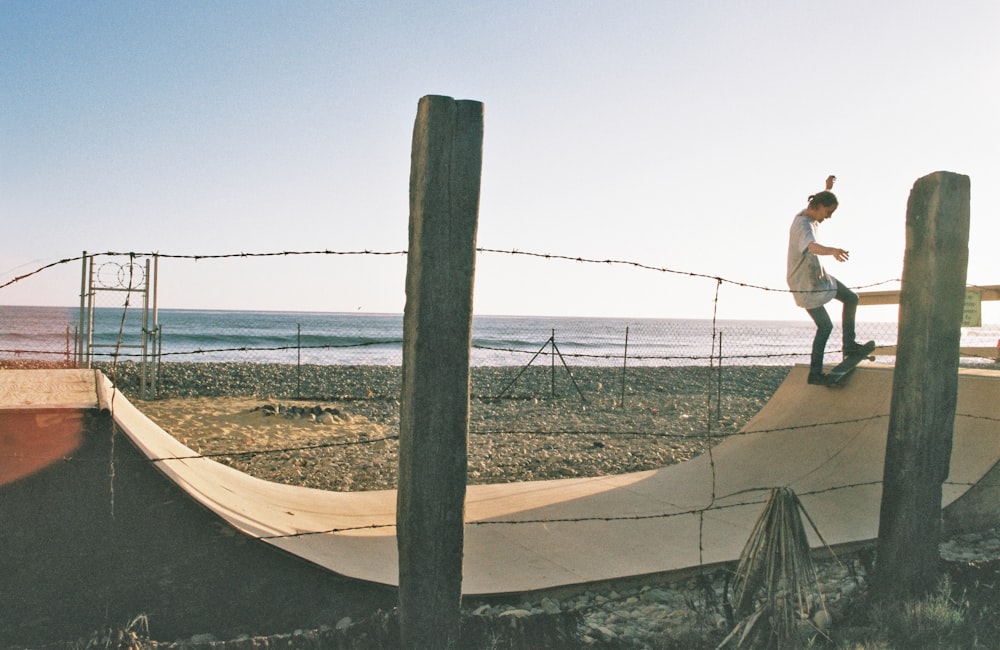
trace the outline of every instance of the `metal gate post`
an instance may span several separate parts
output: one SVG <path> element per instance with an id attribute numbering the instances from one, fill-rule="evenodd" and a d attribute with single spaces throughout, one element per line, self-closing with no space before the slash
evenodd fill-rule
<path id="1" fill-rule="evenodd" d="M 87 251 L 84 250 L 82 254 L 80 304 L 78 318 L 78 327 L 74 344 L 75 364 L 78 368 L 84 367 L 83 355 L 84 349 L 84 341 L 85 311 L 86 305 L 85 300 L 88 286 L 87 279 L 88 260 Z"/>

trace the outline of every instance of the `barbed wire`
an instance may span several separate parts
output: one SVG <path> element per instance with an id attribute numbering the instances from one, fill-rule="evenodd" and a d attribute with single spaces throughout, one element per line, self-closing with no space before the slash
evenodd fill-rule
<path id="1" fill-rule="evenodd" d="M 242 353 L 361 348 L 382 345 L 401 345 L 403 340 L 378 340 L 351 344 L 267 346 L 258 347 L 246 346 L 159 352 L 157 356 L 189 356 L 235 352 Z M 575 359 L 621 360 L 623 355 L 617 354 L 569 353 L 535 352 L 528 350 L 510 349 L 473 345 L 472 349 L 502 352 L 513 354 L 536 355 L 545 357 L 556 356 Z M 700 355 L 628 355 L 628 361 L 707 361 L 711 358 L 720 358 Z M 739 354 L 725 355 L 722 359 L 733 361 L 737 360 L 793 358 L 810 356 L 807 352 L 777 352 L 764 354 Z M 0 349 L 0 353 L 12 353 L 16 355 L 31 354 L 54 356 L 66 356 L 64 351 L 17 349 Z M 92 351 L 91 356 L 99 358 L 142 358 L 143 352 L 108 352 Z"/>
<path id="2" fill-rule="evenodd" d="M 763 504 L 767 499 L 743 500 L 736 503 L 719 503 L 742 495 L 767 492 L 775 486 L 763 484 L 746 488 L 724 495 L 713 494 L 708 506 L 673 512 L 664 512 L 636 515 L 602 515 L 495 520 L 471 520 L 464 523 L 469 526 L 517 526 L 564 523 L 612 522 L 658 520 L 687 516 L 703 517 L 706 513 L 738 507 Z M 225 451 L 138 459 L 143 464 L 159 463 L 178 460 L 243 457 L 263 455 L 272 455 L 359 445 L 365 445 L 398 440 L 398 434 L 352 441 L 343 441 L 262 449 Z M 877 414 L 869 417 L 811 423 L 792 426 L 752 430 L 743 429 L 739 432 L 721 436 L 710 433 L 704 436 L 660 434 L 663 438 L 716 439 L 733 435 L 767 434 L 829 426 L 842 426 L 887 418 L 889 414 Z M 316 535 L 332 535 L 358 531 L 395 528 L 396 524 L 371 524 L 331 528 L 318 531 L 302 531 L 294 533 L 260 536 L 261 540 L 282 539 Z M 854 488 L 881 485 L 883 481 L 869 481 L 827 487 L 799 493 L 800 498 Z M 550 435 L 607 435 L 607 431 L 562 430 L 545 432 L 532 432 Z M 956 416 L 995 421 L 999 418 L 956 412 Z M 112 486 L 110 496 L 113 508 L 114 496 L 113 486 L 116 472 L 113 463 L 109 480 Z M 972 483 L 946 481 L 950 485 L 972 486 Z M 476 434 L 490 434 L 496 431 L 478 430 Z M 833 454 L 824 462 L 830 462 L 839 454 Z M 63 460 L 70 462 L 80 460 L 70 457 Z M 814 472 L 822 467 L 822 463 L 810 471 Z M 638 431 L 633 435 L 649 435 Z M 619 435 L 626 435 L 626 432 L 615 431 Z M 90 459 L 99 462 L 106 462 L 99 459 Z M 118 459 L 114 462 L 120 464 L 122 460 Z"/>
<path id="3" fill-rule="evenodd" d="M 178 254 L 155 252 L 127 252 L 109 251 L 64 258 L 47 264 L 0 284 L 0 290 L 56 266 L 101 256 L 118 257 L 156 257 L 167 259 L 208 260 L 330 255 L 337 256 L 401 256 L 409 254 L 407 250 L 381 251 L 368 249 L 339 251 L 324 249 L 320 250 L 221 253 L 217 254 Z M 480 253 L 499 254 L 600 265 L 623 266 L 662 273 L 710 280 L 739 287 L 779 293 L 793 293 L 790 289 L 772 287 L 734 280 L 705 273 L 686 271 L 634 261 L 609 258 L 602 259 L 568 255 L 525 251 L 514 249 L 506 250 L 483 247 L 475 249 Z M 852 287 L 856 289 L 866 289 L 900 282 L 899 277 Z"/>
<path id="4" fill-rule="evenodd" d="M 775 485 L 751 486 L 726 495 L 717 495 L 716 461 L 712 442 L 732 436 L 763 435 L 792 431 L 857 424 L 888 418 L 888 413 L 868 417 L 773 428 L 725 432 L 713 427 L 713 387 L 706 387 L 706 417 L 704 435 L 679 434 L 659 431 L 562 429 L 552 430 L 497 428 L 469 428 L 469 434 L 478 436 L 515 435 L 602 437 L 640 437 L 701 442 L 707 446 L 701 453 L 707 457 L 711 473 L 711 493 L 708 505 L 675 512 L 654 512 L 646 514 L 622 514 L 520 519 L 513 518 L 465 521 L 466 526 L 515 526 L 660 520 L 688 516 L 699 516 L 699 564 L 703 564 L 704 521 L 706 513 L 763 504 L 767 494 Z M 711 336 L 712 349 L 710 355 L 631 355 L 628 359 L 639 361 L 708 361 L 708 373 L 714 372 L 717 359 L 720 373 L 723 359 L 720 336 L 718 357 L 715 351 L 719 331 L 717 320 L 720 290 L 725 285 L 776 293 L 794 293 L 790 290 L 732 280 L 723 277 L 618 259 L 599 259 L 513 250 L 478 248 L 477 252 L 593 264 L 622 266 L 655 272 L 715 281 L 715 294 Z M 345 441 L 324 442 L 260 449 L 237 449 L 146 458 L 116 459 L 115 439 L 120 430 L 114 416 L 114 401 L 112 397 L 110 457 L 107 461 L 111 515 L 114 520 L 116 475 L 120 464 L 140 462 L 150 464 L 199 459 L 251 459 L 384 443 L 399 442 L 399 434 Z M 169 259 L 208 260 L 323 255 L 364 256 L 405 256 L 408 251 L 347 251 L 313 250 L 201 255 L 114 253 L 90 254 L 59 260 L 0 284 L 0 290 L 55 266 L 98 256 L 156 256 Z M 344 344 L 221 347 L 157 353 L 161 357 L 178 357 L 235 352 L 268 352 L 362 348 L 378 345 L 402 346 L 403 341 L 385 339 Z M 577 359 L 619 360 L 624 355 L 556 352 L 553 330 L 552 352 L 537 351 L 472 344 L 474 350 Z M 336 527 L 325 530 L 258 536 L 262 540 L 270 540 L 396 528 L 396 523 Z M 111 365 L 111 384 L 118 386 L 116 367 L 120 360 L 142 357 L 145 353 L 122 353 L 126 315 L 133 282 L 130 278 Z M 808 357 L 808 353 L 785 352 L 729 355 L 725 359 L 740 360 Z M 879 480 L 834 486 L 803 492 L 798 495 L 804 497 L 883 484 Z M 791 482 L 797 482 L 832 462 L 844 449 L 840 449 Z M 861 290 L 897 282 L 898 278 L 856 287 Z M 956 417 L 971 417 L 993 421 L 991 417 L 956 413 Z M 750 497 L 734 503 L 729 501 L 744 495 Z M 722 402 L 720 383 L 718 405 Z M 9 353 L 13 350 L 0 349 L 0 353 Z"/>
<path id="5" fill-rule="evenodd" d="M 890 417 L 888 412 L 860 418 L 818 422 L 782 427 L 755 429 L 743 429 L 720 434 L 706 435 L 614 429 L 555 429 L 470 428 L 469 434 L 485 436 L 510 434 L 548 437 L 571 436 L 627 437 L 660 438 L 666 440 L 705 441 L 752 435 L 770 434 L 864 423 Z M 381 442 L 391 442 L 399 439 L 399 435 L 386 435 L 372 438 L 261 449 L 234 449 L 212 452 L 198 452 L 184 455 L 151 457 L 137 460 L 138 465 L 168 461 L 272 455 L 296 452 L 368 445 Z M 1000 422 L 1000 417 L 957 412 L 955 417 L 995 422 Z M 0 458 L 39 459 L 50 457 L 25 454 L 0 454 Z M 65 462 L 92 462 L 96 459 L 67 456 L 61 459 Z"/>
<path id="6" fill-rule="evenodd" d="M 640 431 L 560 429 L 547 431 L 511 429 L 507 428 L 470 430 L 472 435 L 525 434 L 552 436 L 636 436 L 705 441 L 713 475 L 710 506 L 682 511 L 646 514 L 509 520 L 469 521 L 466 525 L 517 525 L 658 519 L 690 515 L 703 516 L 706 512 L 746 505 L 765 503 L 763 499 L 732 504 L 720 502 L 738 495 L 771 490 L 772 486 L 750 487 L 733 494 L 717 495 L 712 441 L 736 435 L 764 434 L 854 424 L 886 418 L 889 414 L 879 414 L 869 417 L 775 428 L 722 433 L 712 428 L 712 397 L 710 389 L 706 405 L 709 411 L 704 435 L 688 435 Z M 50 263 L 0 285 L 2 289 L 56 266 L 99 256 L 157 257 L 171 259 L 208 260 L 320 255 L 362 255 L 393 256 L 406 255 L 408 251 L 349 251 L 311 250 L 250 253 L 246 252 L 202 255 L 153 253 L 125 253 L 109 252 L 83 255 Z M 770 292 L 790 293 L 789 289 L 781 289 L 728 279 L 723 277 L 618 259 L 598 259 L 527 251 L 478 248 L 476 252 L 519 256 L 593 264 L 624 266 L 650 271 L 715 281 L 715 306 L 719 301 L 719 290 L 724 284 Z M 142 459 L 146 463 L 160 463 L 176 460 L 255 457 L 397 441 L 398 434 L 373 438 L 262 449 L 232 450 Z M 247 346 L 164 352 L 162 356 L 198 355 L 207 353 L 357 348 L 384 344 L 401 345 L 402 339 L 390 341 L 380 340 L 346 344 L 299 345 L 260 347 Z M 709 360 L 709 372 L 714 371 L 717 323 L 713 312 L 712 327 L 712 355 L 633 355 L 630 359 L 653 360 Z M 262 537 L 271 539 L 395 527 L 395 524 L 367 525 Z M 127 296 L 113 356 L 112 381 L 116 383 L 115 363 L 121 358 L 138 357 L 142 354 L 123 353 L 121 349 L 128 301 Z M 803 492 L 800 497 L 863 486 L 880 485 L 881 480 Z M 556 353 L 472 345 L 474 349 L 550 356 Z M 727 358 L 752 359 L 804 356 L 784 353 L 736 355 Z M 605 354 L 567 353 L 559 356 L 592 359 L 619 359 L 620 355 Z M 110 472 L 112 513 L 114 508 L 114 481 L 116 472 L 113 430 Z M 861 289 L 899 282 L 898 278 L 856 287 Z M 992 420 L 997 418 L 956 413 L 956 416 Z"/>
<path id="7" fill-rule="evenodd" d="M 161 352 L 157 355 L 162 357 L 175 356 L 189 356 L 230 352 L 239 352 L 243 353 L 306 350 L 340 349 L 369 347 L 377 345 L 400 344 L 402 342 L 384 341 L 374 341 L 365 343 L 336 345 L 291 346 L 262 347 L 244 346 L 224 348 L 198 349 L 185 351 Z M 710 357 L 698 355 L 629 355 L 628 360 L 647 361 L 707 361 Z M 727 355 L 723 359 L 732 360 L 767 359 L 805 357 L 809 354 L 800 351 L 762 354 L 741 354 Z M 65 351 L 21 349 L 8 349 L 0 348 L 0 353 L 11 353 L 16 355 L 33 354 L 53 356 L 65 356 Z M 612 360 L 621 360 L 623 355 L 607 354 L 562 353 L 565 358 Z M 140 352 L 107 352 L 93 351 L 90 356 L 112 358 L 116 357 L 127 358 L 139 358 L 144 355 Z M 512 354 L 537 354 L 533 352 L 524 350 L 471 346 L 475 349 L 504 352 Z M 548 352 L 541 352 L 538 356 L 559 356 Z"/>
<path id="8" fill-rule="evenodd" d="M 755 492 L 768 492 L 776 486 L 770 485 L 761 485 L 718 497 L 708 506 L 673 512 L 665 512 L 640 515 L 609 515 L 502 520 L 494 519 L 465 521 L 465 526 L 509 526 L 568 523 L 643 521 L 689 516 L 701 516 L 709 512 L 726 510 L 751 505 L 760 505 L 766 502 L 764 498 L 733 503 L 718 504 L 717 501 Z M 373 524 L 364 525 L 273 535 L 258 537 L 262 540 L 283 539 L 319 535 L 336 534 L 361 530 L 384 529 L 396 528 L 396 524 Z M 884 482 L 880 480 L 840 485 L 798 493 L 799 497 L 806 497 L 869 486 L 880 485 Z"/>
<path id="9" fill-rule="evenodd" d="M 477 252 L 483 252 L 514 255 L 520 255 L 530 257 L 606 265 L 625 266 L 664 273 L 711 280 L 721 283 L 733 285 L 738 287 L 755 289 L 772 292 L 791 293 L 790 289 L 785 288 L 781 289 L 728 279 L 720 276 L 696 272 L 685 271 L 626 260 L 608 258 L 604 259 L 590 258 L 578 256 L 521 251 L 516 249 L 506 250 L 487 248 L 478 248 Z M 852 288 L 859 289 L 865 289 L 892 283 L 899 282 L 899 279 L 891 279 L 865 285 L 860 285 Z M 805 293 L 800 290 L 796 293 Z"/>
<path id="10" fill-rule="evenodd" d="M 641 515 L 613 515 L 505 520 L 472 520 L 464 522 L 466 526 L 507 526 L 568 523 L 642 521 L 689 516 L 701 516 L 708 512 L 717 511 L 752 505 L 761 505 L 766 503 L 766 498 L 722 504 L 713 503 L 708 507 L 687 509 L 682 511 Z M 336 534 L 364 530 L 396 528 L 395 524 L 372 524 L 334 528 L 317 531 L 302 531 L 295 533 L 261 536 L 260 540 L 294 538 L 315 535 Z M 882 485 L 883 481 L 879 480 L 840 485 L 797 493 L 801 497 L 808 497 L 845 490 Z M 744 494 L 759 492 L 768 492 L 777 486 L 761 485 L 718 497 L 720 501 Z M 945 485 L 969 487 L 975 484 L 965 482 L 944 481 Z"/>

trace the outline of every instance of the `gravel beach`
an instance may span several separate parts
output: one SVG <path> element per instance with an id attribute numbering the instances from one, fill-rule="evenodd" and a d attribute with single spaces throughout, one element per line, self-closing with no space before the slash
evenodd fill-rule
<path id="1" fill-rule="evenodd" d="M 741 428 L 763 405 L 789 371 L 786 367 L 746 367 L 717 369 L 664 367 L 627 369 L 623 392 L 620 369 L 596 368 L 573 369 L 572 380 L 564 370 L 533 369 L 519 376 L 520 368 L 475 368 L 473 372 L 470 412 L 469 484 L 536 480 L 617 474 L 651 469 L 687 460 Z M 143 412 L 186 445 L 259 478 L 340 492 L 396 488 L 399 411 L 399 367 L 378 366 L 310 366 L 299 372 L 292 366 L 237 364 L 163 364 L 158 399 L 139 402 Z M 135 366 L 126 365 L 115 368 L 117 384 L 131 398 L 137 393 Z"/>

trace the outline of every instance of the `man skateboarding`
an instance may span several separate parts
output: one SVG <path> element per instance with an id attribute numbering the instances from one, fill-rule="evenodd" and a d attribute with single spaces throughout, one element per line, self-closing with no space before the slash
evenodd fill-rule
<path id="1" fill-rule="evenodd" d="M 846 262 L 849 258 L 849 251 L 820 244 L 817 240 L 819 225 L 834 214 L 839 204 L 837 198 L 831 191 L 836 178 L 833 174 L 826 179 L 826 190 L 808 197 L 807 207 L 795 216 L 790 228 L 787 264 L 787 281 L 797 305 L 805 309 L 818 327 L 813 341 L 808 384 L 827 385 L 827 379 L 823 371 L 823 364 L 826 345 L 834 326 L 825 306 L 831 299 L 839 300 L 843 305 L 842 313 L 843 353 L 845 357 L 855 355 L 866 347 L 855 341 L 855 321 L 858 296 L 825 270 L 819 257 L 828 255 L 840 262 Z"/>

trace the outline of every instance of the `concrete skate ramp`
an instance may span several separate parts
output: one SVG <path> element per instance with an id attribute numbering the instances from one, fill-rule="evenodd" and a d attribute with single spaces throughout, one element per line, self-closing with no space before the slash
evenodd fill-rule
<path id="1" fill-rule="evenodd" d="M 712 451 L 687 462 L 656 470 L 616 476 L 473 486 L 468 487 L 463 589 L 467 595 L 518 593 L 670 572 L 737 560 L 771 488 L 784 485 L 795 490 L 826 543 L 836 546 L 865 542 L 876 538 L 893 369 L 863 365 L 841 390 L 806 385 L 806 367 L 795 367 L 764 408 L 737 434 L 719 443 Z M 239 532 L 338 575 L 389 586 L 398 584 L 394 491 L 337 493 L 261 481 L 197 454 L 160 429 L 120 393 L 110 393 L 109 408 L 117 427 L 145 460 L 135 471 L 162 473 L 178 489 Z M 951 474 L 944 491 L 947 520 L 953 527 L 993 525 L 997 522 L 997 462 L 1000 457 L 1000 372 L 961 370 Z M 0 371 L 0 408 L 18 408 L 17 393 L 40 382 L 21 371 Z M 44 371 L 49 378 L 60 372 L 67 382 L 87 383 L 82 371 Z M 61 396 L 49 390 L 50 399 L 71 409 L 92 408 Z M 0 462 L 8 463 L 13 451 L 8 443 Z M 92 471 L 108 473 L 107 466 L 94 462 Z M 176 553 L 198 553 L 198 548 L 176 548 Z"/>

